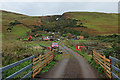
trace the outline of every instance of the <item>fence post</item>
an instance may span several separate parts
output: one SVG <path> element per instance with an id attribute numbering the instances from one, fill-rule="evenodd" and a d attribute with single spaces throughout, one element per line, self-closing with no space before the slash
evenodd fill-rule
<path id="1" fill-rule="evenodd" d="M 52 50 L 51 52 L 53 59 L 52 57 L 52 61 L 54 59 L 53 52 Z"/>
<path id="2" fill-rule="evenodd" d="M 33 63 L 33 58 L 31 58 L 31 62 L 32 66 L 31 67 L 31 71 L 32 71 Z M 32 79 L 32 72 L 31 74 L 30 78 Z"/>
<path id="3" fill-rule="evenodd" d="M 103 58 L 104 56 L 104 63 L 106 66 L 106 61 L 105 60 L 106 56 L 104 54 Z"/>
<path id="4" fill-rule="evenodd" d="M 112 61 L 109 57 L 110 61 L 110 65 L 111 75 L 111 80 L 113 78 L 112 75 L 112 69 L 111 64 L 112 66 Z"/>
<path id="5" fill-rule="evenodd" d="M 2 69 L 0 69 L 0 80 L 2 80 Z M 0 66 L 0 68 L 1 68 L 1 67 Z"/>
<path id="6" fill-rule="evenodd" d="M 39 55 L 39 62 L 41 65 L 41 59 L 42 55 Z"/>
<path id="7" fill-rule="evenodd" d="M 114 60 L 112 60 L 112 64 L 110 64 L 114 66 Z M 114 67 L 112 70 L 113 73 L 115 73 Z"/>
<path id="8" fill-rule="evenodd" d="M 92 59 L 93 61 L 94 54 L 94 50 L 92 50 Z"/>

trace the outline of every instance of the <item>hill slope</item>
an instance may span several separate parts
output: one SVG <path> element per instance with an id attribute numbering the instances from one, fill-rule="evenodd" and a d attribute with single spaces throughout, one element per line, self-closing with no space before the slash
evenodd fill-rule
<path id="1" fill-rule="evenodd" d="M 15 38 L 15 39 L 23 36 L 24 37 L 25 37 L 27 32 L 31 32 L 31 28 L 32 29 L 30 25 L 34 25 L 35 24 L 36 26 L 38 18 L 36 17 L 29 16 L 16 13 L 4 11 L 0 11 L 2 12 L 2 34 L 3 40 L 5 38 L 6 39 L 10 39 Z M 21 22 L 16 24 L 13 24 L 15 25 L 12 24 L 16 22 L 15 21 Z"/>
<path id="2" fill-rule="evenodd" d="M 64 15 L 73 19 L 81 20 L 77 23 L 80 24 L 78 23 L 83 22 L 84 26 L 88 27 L 87 28 L 86 30 L 88 33 L 95 34 L 109 34 L 118 33 L 118 14 L 106 13 L 91 12 L 67 12 L 69 13 L 65 13 Z M 83 31 L 86 29 L 79 28 L 73 28 L 76 30 L 81 30 L 82 29 Z"/>
<path id="3" fill-rule="evenodd" d="M 78 31 L 86 32 L 90 34 L 102 34 L 100 35 L 107 34 L 111 34 L 118 33 L 118 14 L 103 13 L 91 12 L 69 12 L 65 13 L 62 15 L 45 16 L 29 16 L 16 13 L 4 11 L 0 11 L 2 12 L 2 27 L 3 35 L 2 33 L 3 38 L 8 38 L 8 36 L 10 36 L 14 38 L 18 38 L 22 36 L 26 36 L 26 33 L 36 29 L 38 31 L 44 30 L 41 28 L 47 29 L 51 28 L 53 30 L 54 28 L 57 32 L 60 28 L 61 30 L 61 31 L 65 29 L 70 29 Z M 74 25 L 79 25 L 81 24 L 87 28 L 85 28 L 80 26 L 76 27 L 76 26 L 74 27 L 68 24 L 71 24 L 70 20 L 74 20 L 72 21 L 77 24 Z M 59 20 L 57 20 L 55 19 L 59 17 Z M 40 23 L 42 22 L 43 24 Z M 40 20 L 41 18 L 41 22 Z"/>

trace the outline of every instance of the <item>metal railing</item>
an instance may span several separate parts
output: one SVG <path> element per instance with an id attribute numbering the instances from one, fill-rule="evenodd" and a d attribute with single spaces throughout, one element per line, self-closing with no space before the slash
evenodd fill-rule
<path id="1" fill-rule="evenodd" d="M 119 78 L 115 73 L 116 70 L 118 73 L 120 73 L 120 69 L 119 68 L 115 66 L 115 62 L 118 62 L 116 63 L 120 64 L 120 60 L 117 59 L 113 57 L 109 57 L 111 60 L 111 64 L 112 72 L 111 70 L 112 76 L 112 77 L 117 79 L 120 80 L 120 76 Z M 118 75 L 119 75 L 119 74 L 118 74 Z"/>
<path id="2" fill-rule="evenodd" d="M 120 67 L 120 60 L 119 60 L 115 58 L 110 56 L 108 60 L 105 56 L 100 55 L 99 53 L 94 50 L 93 51 L 93 58 L 99 65 L 100 63 L 100 65 L 104 70 L 105 74 L 110 78 L 112 79 L 112 78 L 116 80 L 120 80 L 120 69 L 118 67 Z M 118 66 L 117 68 L 115 65 L 118 64 Z M 118 73 L 118 74 L 117 75 L 117 73 Z"/>
<path id="3" fill-rule="evenodd" d="M 35 56 L 31 56 L 29 57 L 14 63 L 1 68 L 0 67 L 0 71 L 4 72 L 5 71 L 19 65 L 20 64 L 26 61 L 31 60 L 31 63 L 18 71 L 9 76 L 4 79 L 5 80 L 13 78 L 16 76 L 29 68 L 31 69 L 31 71 L 20 79 L 21 80 L 28 77 L 30 74 L 32 78 L 32 71 L 33 73 L 32 69 L 32 65 L 33 65 L 32 61 L 34 57 Z"/>

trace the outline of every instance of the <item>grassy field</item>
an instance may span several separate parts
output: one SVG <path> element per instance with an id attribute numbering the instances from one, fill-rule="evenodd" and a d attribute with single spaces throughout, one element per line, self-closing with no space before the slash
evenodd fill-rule
<path id="1" fill-rule="evenodd" d="M 86 31 L 91 33 L 91 34 L 95 33 L 93 34 L 107 34 L 118 33 L 118 14 L 106 13 L 91 12 L 69 12 L 64 14 L 68 15 L 70 18 L 80 20 L 78 23 L 79 24 L 81 22 L 83 22 L 83 25 L 87 27 L 89 28 L 85 30 L 85 29 L 82 31 Z M 83 29 L 81 28 L 73 28 L 80 31 Z"/>
<path id="2" fill-rule="evenodd" d="M 25 37 L 27 32 L 31 32 L 32 27 L 29 25 L 37 25 L 37 23 L 38 17 L 34 17 L 20 14 L 11 12 L 3 11 L 2 12 L 2 36 L 3 40 L 9 39 L 13 38 L 11 39 L 16 39 L 16 37 L 22 37 L 20 36 Z M 15 20 L 20 21 L 18 22 L 23 23 L 23 24 L 19 24 L 12 26 L 10 26 L 10 23 L 15 21 Z M 6 29 L 11 28 L 11 32 L 10 32 Z M 24 23 L 25 25 L 23 25 Z"/>
<path id="3" fill-rule="evenodd" d="M 2 53 L 3 51 L 2 56 L 3 67 L 4 66 L 20 60 L 33 55 L 38 56 L 40 54 L 42 54 L 42 47 L 39 46 L 39 43 L 44 46 L 50 47 L 50 46 L 53 41 L 33 41 L 29 42 L 16 40 L 13 40 L 9 41 L 3 41 L 2 46 L 3 44 L 2 49 Z"/>
<path id="4" fill-rule="evenodd" d="M 20 25 L 18 26 L 13 27 L 11 34 L 19 36 L 23 36 L 24 37 L 25 36 L 27 31 L 30 31 L 30 29 L 22 26 Z"/>

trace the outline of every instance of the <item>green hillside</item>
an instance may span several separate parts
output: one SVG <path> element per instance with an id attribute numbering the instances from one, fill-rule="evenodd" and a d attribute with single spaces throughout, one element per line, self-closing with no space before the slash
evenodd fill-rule
<path id="1" fill-rule="evenodd" d="M 0 11 L 2 12 L 2 35 L 3 39 L 15 39 L 21 37 L 25 37 L 27 32 L 31 32 L 31 31 L 32 27 L 31 29 L 30 25 L 36 24 L 38 19 L 38 18 L 30 16 L 20 14 L 11 12 L 4 11 Z M 13 25 L 13 22 L 14 24 L 16 20 L 17 21 L 21 23 L 23 24 L 16 23 L 18 24 Z"/>
<path id="2" fill-rule="evenodd" d="M 80 20 L 78 23 L 79 24 L 81 22 L 83 22 L 84 26 L 85 26 L 89 29 L 87 31 L 94 34 L 94 33 L 97 34 L 109 34 L 118 33 L 118 14 L 106 13 L 91 12 L 69 12 L 64 14 L 67 16 L 67 15 L 71 17 L 69 18 Z M 77 28 L 77 30 L 81 30 L 79 29 Z"/>
<path id="3" fill-rule="evenodd" d="M 62 33 L 69 33 L 76 34 L 76 36 L 78 32 L 80 34 L 82 33 L 95 34 L 95 35 L 98 34 L 102 35 L 118 33 L 118 14 L 105 13 L 89 12 L 69 12 L 65 13 L 62 15 L 44 16 L 29 16 L 21 14 L 10 12 L 5 11 L 1 11 L 2 13 L 2 35 L 3 39 L 8 38 L 16 38 L 17 35 L 17 38 L 21 37 L 25 37 L 27 32 L 32 32 L 36 33 L 36 31 L 43 31 L 41 30 L 48 31 L 58 31 Z M 59 18 L 59 20 L 55 20 L 58 18 Z"/>

